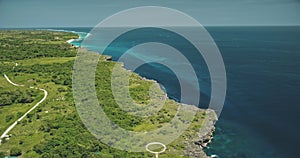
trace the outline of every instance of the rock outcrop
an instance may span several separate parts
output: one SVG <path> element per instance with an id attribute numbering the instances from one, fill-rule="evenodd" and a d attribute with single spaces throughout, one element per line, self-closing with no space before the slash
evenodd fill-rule
<path id="1" fill-rule="evenodd" d="M 194 138 L 187 140 L 184 142 L 186 145 L 184 153 L 184 155 L 189 157 L 192 158 L 209 158 L 209 156 L 207 156 L 203 150 L 211 141 L 213 138 L 213 133 L 215 130 L 215 124 L 218 119 L 216 114 L 213 110 L 209 109 L 207 110 L 206 111 L 206 115 L 201 127 L 197 132 L 198 134 L 198 136 L 193 136 Z"/>

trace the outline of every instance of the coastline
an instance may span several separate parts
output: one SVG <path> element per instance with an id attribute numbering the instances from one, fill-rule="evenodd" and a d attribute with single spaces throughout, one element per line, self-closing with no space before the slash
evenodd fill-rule
<path id="1" fill-rule="evenodd" d="M 193 158 L 208 158 L 217 157 L 217 155 L 213 155 L 209 156 L 203 151 L 203 148 L 206 148 L 208 144 L 212 141 L 213 137 L 213 134 L 215 130 L 215 124 L 218 119 L 217 115 L 214 110 L 210 109 L 201 109 L 193 105 L 189 105 L 181 103 L 178 102 L 174 100 L 177 104 L 189 106 L 197 111 L 205 111 L 205 117 L 204 121 L 200 123 L 201 128 L 196 129 L 196 135 L 192 134 L 191 135 L 187 134 L 186 136 L 190 139 L 187 139 L 182 143 L 185 144 L 185 148 L 183 153 L 185 157 L 186 156 Z M 78 35 L 78 39 L 70 39 L 66 41 L 68 43 L 75 48 L 84 49 L 90 51 L 92 50 L 88 50 L 88 49 L 81 46 L 77 46 L 71 43 L 77 40 L 82 40 L 86 37 L 90 35 L 89 33 L 84 37 L 80 36 L 76 31 L 59 30 L 65 32 L 70 32 L 74 33 Z M 150 79 L 140 76 L 141 79 L 144 80 L 158 84 L 157 80 Z M 105 60 L 110 62 L 114 62 L 116 61 L 111 61 L 113 57 L 105 55 Z M 129 71 L 136 74 L 136 73 L 131 70 L 125 69 L 122 63 L 122 68 L 127 71 Z M 167 93 L 160 88 L 165 94 L 165 96 L 169 98 L 170 99 L 167 95 Z M 52 31 L 58 31 L 56 30 L 49 30 Z"/>
<path id="2" fill-rule="evenodd" d="M 70 39 L 65 42 L 72 44 L 70 43 L 72 42 L 76 39 Z"/>

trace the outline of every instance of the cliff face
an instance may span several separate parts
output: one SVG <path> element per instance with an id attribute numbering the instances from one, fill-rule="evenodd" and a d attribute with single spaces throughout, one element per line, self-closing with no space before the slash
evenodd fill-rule
<path id="1" fill-rule="evenodd" d="M 201 109 L 195 106 L 191 105 L 187 105 L 182 103 L 178 103 L 172 100 L 175 104 L 171 106 L 180 106 L 178 105 L 186 106 L 197 112 L 194 119 L 187 130 L 176 140 L 174 142 L 167 146 L 167 150 L 164 154 L 169 156 L 171 155 L 174 157 L 180 157 L 185 156 L 183 157 L 198 158 L 210 158 L 203 150 L 211 141 L 213 138 L 213 134 L 215 130 L 215 124 L 218 119 L 217 115 L 214 110 L 210 109 Z M 147 82 L 151 82 L 157 85 L 156 87 L 160 89 L 158 91 L 164 94 L 165 97 L 167 97 L 167 94 L 161 90 L 158 84 L 155 80 L 151 80 L 140 76 L 129 70 L 125 69 L 123 63 L 121 63 L 121 68 L 129 73 L 139 76 L 142 81 Z M 103 60 L 114 63 L 114 61 L 108 60 L 112 57 L 107 57 Z M 167 111 L 172 111 L 172 108 L 167 108 Z M 183 146 L 183 149 L 177 147 L 179 146 Z M 168 101 L 172 99 L 167 98 Z M 170 153 L 175 153 L 173 154 Z"/>
<path id="2" fill-rule="evenodd" d="M 203 150 L 203 148 L 207 146 L 211 141 L 213 138 L 213 133 L 215 130 L 215 124 L 218 119 L 216 114 L 213 110 L 209 109 L 207 109 L 206 111 L 205 109 L 206 116 L 202 123 L 202 126 L 196 131 L 197 135 L 190 135 L 190 139 L 189 139 L 184 142 L 186 146 L 184 151 L 184 155 L 189 157 L 192 158 L 209 158 L 209 156 L 207 156 Z"/>

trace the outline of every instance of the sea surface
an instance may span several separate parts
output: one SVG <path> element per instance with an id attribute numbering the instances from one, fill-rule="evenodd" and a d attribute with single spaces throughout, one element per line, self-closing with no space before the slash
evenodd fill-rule
<path id="1" fill-rule="evenodd" d="M 292 158 L 300 156 L 299 144 L 300 138 L 300 55 L 300 27 L 206 27 L 216 43 L 220 51 L 224 61 L 227 77 L 227 92 L 224 107 L 216 126 L 217 128 L 212 142 L 205 150 L 208 155 L 214 155 L 221 158 Z M 162 42 L 166 43 L 171 42 L 179 50 L 190 59 L 189 61 L 197 72 L 198 81 L 191 80 L 188 74 L 180 77 L 193 87 L 196 81 L 199 83 L 201 91 L 201 99 L 198 106 L 206 109 L 211 97 L 211 87 L 210 76 L 204 60 L 193 48 L 189 43 L 185 41 L 180 37 L 161 30 L 149 29 L 133 32 L 131 34 L 122 36 L 111 47 L 113 48 L 103 53 L 113 56 L 113 60 L 118 60 L 124 51 L 129 48 L 144 42 Z M 153 63 L 149 63 L 142 66 L 134 71 L 144 77 L 157 80 L 167 92 L 169 97 L 180 102 L 180 86 L 173 71 L 162 65 Z M 176 62 L 172 59 L 165 58 L 163 52 L 155 53 L 154 55 L 140 54 L 137 52 L 131 54 L 132 58 L 147 61 L 155 61 L 164 60 L 178 67 L 188 63 Z M 91 28 L 50 28 L 57 30 L 66 30 L 78 32 L 82 38 L 71 43 L 79 46 Z M 97 45 L 83 46 L 96 51 L 98 47 L 102 47 Z M 129 64 L 125 62 L 125 67 Z"/>

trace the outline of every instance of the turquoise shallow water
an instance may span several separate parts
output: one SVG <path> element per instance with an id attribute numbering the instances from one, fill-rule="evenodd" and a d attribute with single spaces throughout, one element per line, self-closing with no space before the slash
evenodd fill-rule
<path id="1" fill-rule="evenodd" d="M 221 116 L 217 124 L 217 129 L 213 141 L 205 151 L 210 155 L 216 155 L 223 158 L 263 158 L 267 157 L 280 158 L 298 157 L 300 153 L 298 149 L 300 137 L 299 119 L 298 115 L 300 111 L 300 81 L 300 27 L 209 27 L 208 30 L 216 42 L 222 54 L 226 69 L 228 84 L 226 100 Z M 165 67 L 155 64 L 149 64 L 141 67 L 135 71 L 141 75 L 156 80 L 164 86 L 170 98 L 180 101 L 180 92 L 177 80 L 175 79 L 174 74 Z M 208 71 L 205 69 L 198 69 L 199 79 L 199 83 L 202 91 L 199 106 L 205 108 L 209 102 L 210 96 L 210 85 Z M 175 36 L 168 38 L 180 48 L 190 50 L 185 52 L 189 57 L 199 59 L 194 61 L 195 67 L 205 67 L 205 64 L 201 61 L 200 57 L 194 55 L 192 49 L 185 43 Z M 128 40 L 134 39 L 134 42 L 142 41 L 146 39 L 153 41 L 158 40 L 152 35 L 159 34 L 164 37 L 164 32 L 149 33 L 148 31 L 141 33 L 128 35 Z M 122 53 L 120 48 L 129 46 L 127 42 L 119 41 L 118 48 L 113 48 L 108 54 L 112 56 L 114 61 L 118 59 Z M 91 28 L 59 28 L 65 30 L 69 30 L 88 33 Z M 137 54 L 132 54 L 133 58 L 148 60 L 154 57 L 144 56 Z M 189 76 L 184 76 L 187 83 L 193 85 L 193 81 L 189 81 Z M 179 66 L 186 63 L 175 62 L 170 63 Z M 80 45 L 81 39 L 72 43 L 76 45 Z M 94 49 L 100 46 L 86 46 L 90 49 Z M 161 60 L 164 56 L 156 57 Z"/>

